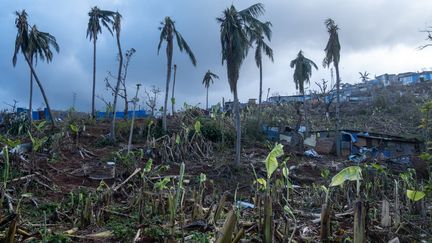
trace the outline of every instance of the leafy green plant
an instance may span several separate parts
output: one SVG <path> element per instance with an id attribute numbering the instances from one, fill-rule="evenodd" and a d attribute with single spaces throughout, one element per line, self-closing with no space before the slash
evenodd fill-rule
<path id="1" fill-rule="evenodd" d="M 47 136 L 41 137 L 43 138 L 33 137 L 32 135 L 29 131 L 28 134 L 31 140 L 32 144 L 32 150 L 31 157 L 32 169 L 36 168 L 35 167 L 36 161 L 36 152 L 38 152 L 46 142 L 47 142 L 48 138 Z"/>
<path id="2" fill-rule="evenodd" d="M 360 192 L 360 180 L 362 180 L 362 170 L 360 166 L 352 166 L 345 168 L 342 170 L 332 178 L 330 185 L 330 187 L 333 187 L 342 185 L 347 181 L 356 181 L 357 185 L 357 196 L 359 196 Z"/>
<path id="3" fill-rule="evenodd" d="M 406 194 L 408 198 L 409 199 L 415 202 L 416 202 L 422 199 L 427 195 L 422 191 L 407 190 L 406 193 Z"/>
<path id="4" fill-rule="evenodd" d="M 71 125 L 70 123 L 70 128 L 73 133 L 75 134 L 76 138 L 76 147 L 78 147 L 79 141 L 79 133 L 80 129 L 79 125 L 78 125 L 74 123 L 72 123 Z"/>
<path id="5" fill-rule="evenodd" d="M 2 184 L 0 201 L 0 205 L 3 205 L 4 200 L 5 196 L 6 189 L 7 187 L 7 183 L 9 179 L 10 171 L 10 170 L 9 151 L 7 146 L 6 145 L 3 149 L 4 167 L 3 166 L 2 177 L 3 182 Z"/>
<path id="6" fill-rule="evenodd" d="M 275 172 L 279 165 L 277 159 L 284 154 L 283 148 L 283 144 L 276 144 L 266 158 L 264 162 L 266 169 L 267 179 L 259 178 L 255 181 L 258 183 L 265 189 L 264 210 L 264 233 L 263 231 L 264 242 L 272 242 L 273 232 L 273 220 L 272 216 L 273 214 L 272 205 L 271 188 L 270 184 L 272 175 Z"/>
<path id="7" fill-rule="evenodd" d="M 321 177 L 325 180 L 327 180 L 329 178 L 330 174 L 330 172 L 328 168 L 324 168 L 326 169 L 321 170 Z"/>

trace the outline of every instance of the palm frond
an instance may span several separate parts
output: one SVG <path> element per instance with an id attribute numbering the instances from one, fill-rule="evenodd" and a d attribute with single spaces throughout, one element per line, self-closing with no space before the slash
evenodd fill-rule
<path id="1" fill-rule="evenodd" d="M 242 15 L 242 18 L 248 18 L 253 17 L 251 18 L 256 18 L 265 13 L 264 5 L 262 3 L 258 3 L 238 12 L 241 17 Z"/>
<path id="2" fill-rule="evenodd" d="M 184 50 L 188 55 L 193 65 L 196 66 L 197 62 L 195 57 L 191 49 L 184 38 L 182 36 L 175 28 L 173 30 L 175 34 L 178 46 L 181 52 Z"/>
<path id="3" fill-rule="evenodd" d="M 295 68 L 294 72 L 293 77 L 296 87 L 296 89 L 300 91 L 301 94 L 304 94 L 304 83 L 310 83 L 310 78 L 312 74 L 312 66 L 316 69 L 318 69 L 317 65 L 311 60 L 307 58 L 304 56 L 302 51 L 300 50 L 295 60 L 294 58 L 290 63 L 290 68 Z"/>
<path id="4" fill-rule="evenodd" d="M 336 65 L 339 63 L 340 59 L 340 50 L 341 48 L 338 36 L 338 32 L 339 28 L 338 27 L 332 19 L 328 18 L 325 22 L 325 25 L 329 34 L 329 39 L 325 48 L 325 53 L 326 53 L 325 57 L 323 61 L 323 67 L 328 67 L 332 62 Z"/>

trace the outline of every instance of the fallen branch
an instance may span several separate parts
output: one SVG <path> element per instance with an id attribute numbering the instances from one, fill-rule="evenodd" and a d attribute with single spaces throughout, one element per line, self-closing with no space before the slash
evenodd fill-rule
<path id="1" fill-rule="evenodd" d="M 141 168 L 136 168 L 134 172 L 127 178 L 121 183 L 118 185 L 112 188 L 112 190 L 115 192 L 116 191 L 125 184 L 137 174 L 143 169 Z"/>

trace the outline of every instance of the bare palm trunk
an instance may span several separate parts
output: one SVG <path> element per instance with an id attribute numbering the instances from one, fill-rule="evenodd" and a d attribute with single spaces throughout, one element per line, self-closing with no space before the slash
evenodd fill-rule
<path id="1" fill-rule="evenodd" d="M 34 69 L 32 64 L 27 55 L 24 54 L 25 59 L 28 65 L 29 66 L 35 80 L 40 89 L 42 95 L 48 111 L 53 128 L 54 127 L 56 126 L 53 114 L 52 113 L 48 100 L 42 85 Z"/>
<path id="2" fill-rule="evenodd" d="M 117 41 L 117 45 L 119 54 L 119 62 L 118 77 L 115 92 L 114 97 L 113 108 L 113 112 L 112 125 L 110 135 L 110 139 L 113 144 L 117 143 L 116 142 L 115 129 L 116 113 L 116 109 L 118 94 L 121 81 L 121 75 L 122 71 L 123 59 L 122 51 L 120 43 L 120 35 L 117 31 L 116 37 Z"/>
<path id="3" fill-rule="evenodd" d="M 167 69 L 166 86 L 165 97 L 163 113 L 163 121 L 162 119 L 163 124 L 163 128 L 166 133 L 167 131 L 167 113 L 168 99 L 169 87 L 171 76 L 172 59 L 173 51 L 173 45 L 172 38 L 170 38 L 167 42 L 166 52 L 167 56 Z"/>
<path id="4" fill-rule="evenodd" d="M 341 155 L 341 145 L 340 126 L 341 121 L 340 116 L 340 83 L 339 70 L 338 63 L 335 63 L 336 77 L 336 101 L 336 126 L 335 124 L 336 132 L 336 148 L 337 156 L 340 157 Z"/>
<path id="5" fill-rule="evenodd" d="M 303 101 L 304 117 L 305 133 L 304 132 L 306 138 L 306 134 L 307 135 L 309 131 L 308 122 L 307 113 L 306 96 L 304 90 L 302 91 L 303 97 Z"/>
<path id="6" fill-rule="evenodd" d="M 259 129 L 261 129 L 261 112 L 262 106 L 261 108 L 262 98 L 262 88 L 263 84 L 262 75 L 262 63 L 260 59 L 259 72 L 260 70 L 260 81 L 259 94 L 258 111 L 258 121 Z"/>
<path id="7" fill-rule="evenodd" d="M 174 65 L 174 76 L 173 80 L 172 95 L 171 99 L 172 111 L 172 115 L 174 115 L 175 101 L 174 95 L 175 87 L 176 75 L 177 65 Z"/>
<path id="8" fill-rule="evenodd" d="M 124 111 L 124 120 L 127 120 L 128 118 L 128 104 L 129 106 L 127 98 L 126 88 L 125 86 L 125 91 L 124 96 L 125 94 L 124 98 L 125 96 L 124 100 L 125 104 Z"/>
<path id="9" fill-rule="evenodd" d="M 234 162 L 236 166 L 240 165 L 241 149 L 241 133 L 240 116 L 240 112 L 239 101 L 238 97 L 237 90 L 234 90 L 234 111 L 235 117 L 236 137 L 236 144 L 235 149 L 236 153 L 235 160 Z"/>
<path id="10" fill-rule="evenodd" d="M 208 93 L 209 87 L 206 87 L 206 109 L 208 112 Z"/>
<path id="11" fill-rule="evenodd" d="M 134 124 L 135 116 L 136 105 L 138 97 L 139 87 L 140 86 L 138 83 L 135 97 L 133 101 L 133 108 L 131 124 L 130 133 L 128 143 L 128 153 L 130 152 L 132 144 L 132 140 Z"/>
<path id="12" fill-rule="evenodd" d="M 30 79 L 29 96 L 29 121 L 31 122 L 33 121 L 32 112 L 32 105 L 33 89 L 33 75 L 31 69 L 30 72 Z M 33 66 L 33 56 L 31 56 L 30 59 L 30 65 Z"/>
<path id="13" fill-rule="evenodd" d="M 92 117 L 94 120 L 95 116 L 95 92 L 96 74 L 96 38 L 93 38 L 93 79 L 92 96 Z"/>

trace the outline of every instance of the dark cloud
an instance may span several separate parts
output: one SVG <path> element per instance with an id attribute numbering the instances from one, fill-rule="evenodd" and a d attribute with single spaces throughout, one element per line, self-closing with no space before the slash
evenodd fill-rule
<path id="1" fill-rule="evenodd" d="M 7 0 L 0 3 L 0 30 L 3 35 L 0 42 L 0 67 L 2 71 L 0 78 L 0 102 L 16 99 L 20 101 L 19 105 L 27 107 L 29 70 L 21 56 L 15 69 L 12 65 L 11 59 L 16 31 L 14 24 L 14 11 L 24 9 L 28 11 L 30 23 L 56 36 L 61 49 L 50 64 L 39 62 L 36 68 L 45 88 L 52 106 L 57 109 L 64 109 L 71 106 L 73 92 L 77 93 L 77 105 L 80 110 L 89 111 L 91 103 L 92 58 L 92 45 L 86 37 L 87 13 L 94 4 L 104 9 L 117 10 L 123 15 L 122 46 L 124 50 L 134 47 L 137 51 L 130 65 L 128 79 L 130 95 L 138 81 L 148 87 L 155 85 L 165 90 L 166 60 L 164 45 L 157 56 L 157 46 L 159 39 L 159 23 L 166 16 L 171 16 L 176 22 L 176 26 L 193 49 L 198 61 L 197 67 L 193 67 L 185 54 L 174 51 L 174 61 L 178 66 L 176 90 L 178 107 L 184 102 L 205 105 L 205 88 L 200 84 L 204 74 L 209 68 L 221 77 L 210 89 L 210 102 L 215 103 L 223 98 L 232 99 L 227 82 L 225 67 L 221 65 L 219 26 L 214 19 L 233 2 L 239 10 L 256 2 L 251 1 L 148 0 L 144 1 L 136 0 L 85 1 L 24 0 L 18 1 Z M 275 62 L 264 59 L 264 92 L 269 86 L 272 93 L 291 94 L 295 92 L 289 63 L 300 49 L 320 66 L 328 36 L 323 23 L 327 17 L 333 17 L 340 27 L 340 38 L 342 46 L 341 61 L 341 74 L 344 82 L 358 82 L 358 71 L 367 71 L 373 74 L 392 72 L 414 71 L 430 66 L 428 60 L 432 54 L 430 50 L 419 51 L 415 49 L 424 42 L 424 33 L 418 32 L 432 22 L 428 14 L 432 8 L 432 1 L 373 0 L 353 1 L 334 0 L 328 1 L 298 1 L 269 0 L 263 1 L 267 13 L 261 18 L 273 22 L 273 36 L 271 44 L 275 53 Z M 115 39 L 105 30 L 97 42 L 97 94 L 110 98 L 103 82 L 107 70 L 117 71 Z M 240 76 L 239 87 L 241 100 L 258 96 L 258 73 L 252 52 L 243 65 Z M 328 70 L 322 68 L 313 74 L 312 80 L 330 77 Z M 35 107 L 41 107 L 43 102 L 35 86 Z M 103 110 L 103 102 L 98 102 L 98 108 Z"/>

